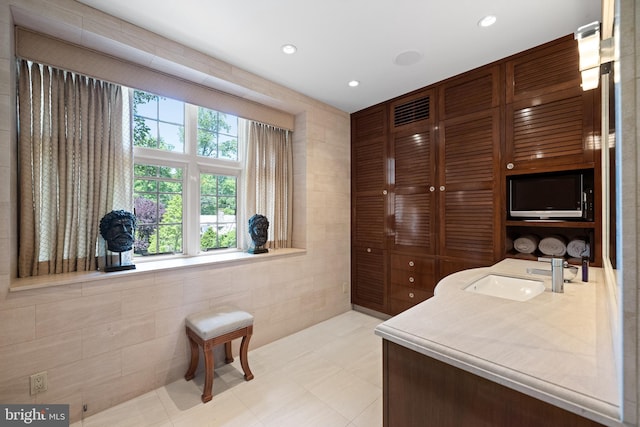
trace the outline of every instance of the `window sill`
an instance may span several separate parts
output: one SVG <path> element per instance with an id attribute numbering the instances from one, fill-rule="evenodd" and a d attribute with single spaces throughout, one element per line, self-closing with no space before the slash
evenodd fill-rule
<path id="1" fill-rule="evenodd" d="M 226 267 L 231 265 L 263 261 L 270 259 L 306 254 L 306 249 L 286 248 L 284 249 L 270 249 L 268 253 L 254 255 L 243 251 L 237 251 L 216 255 L 208 255 L 173 258 L 154 261 L 145 261 L 136 263 L 136 269 L 106 273 L 102 271 L 80 272 L 67 273 L 43 276 L 13 279 L 10 285 L 9 291 L 14 292 L 94 281 L 107 280 L 124 275 L 128 277 L 132 275 L 145 274 L 163 271 L 182 269 L 201 266 L 215 266 Z"/>

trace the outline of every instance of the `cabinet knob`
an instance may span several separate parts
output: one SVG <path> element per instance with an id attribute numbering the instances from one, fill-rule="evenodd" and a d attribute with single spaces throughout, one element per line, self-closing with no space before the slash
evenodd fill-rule
<path id="1" fill-rule="evenodd" d="M 515 167 L 513 163 L 510 162 L 509 164 L 508 162 L 506 166 L 508 170 L 511 170 L 515 168 L 513 167 Z"/>
<path id="2" fill-rule="evenodd" d="M 415 293 L 411 292 L 408 294 L 409 298 L 414 298 L 414 294 Z"/>
<path id="3" fill-rule="evenodd" d="M 366 251 L 369 253 L 372 251 L 371 248 L 367 248 Z"/>
<path id="4" fill-rule="evenodd" d="M 440 191 L 444 191 L 445 190 L 445 186 L 440 186 L 439 189 Z"/>
<path id="5" fill-rule="evenodd" d="M 383 195 L 387 195 L 388 193 L 388 191 L 387 190 L 383 190 L 382 193 Z"/>
<path id="6" fill-rule="evenodd" d="M 432 186 L 429 188 L 430 192 L 434 192 L 435 190 L 435 188 L 436 187 Z"/>
<path id="7" fill-rule="evenodd" d="M 414 283 L 415 281 L 414 277 L 409 277 L 409 281 L 410 283 Z"/>
<path id="8" fill-rule="evenodd" d="M 415 265 L 414 261 L 409 261 L 408 264 L 411 268 L 412 267 Z"/>

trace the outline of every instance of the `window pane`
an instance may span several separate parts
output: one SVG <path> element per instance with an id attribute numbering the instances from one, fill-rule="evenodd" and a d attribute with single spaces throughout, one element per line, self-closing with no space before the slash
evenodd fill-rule
<path id="1" fill-rule="evenodd" d="M 159 102 L 159 120 L 165 122 L 173 123 L 175 124 L 184 125 L 184 103 L 180 101 L 175 100 L 168 98 L 161 98 Z"/>
<path id="2" fill-rule="evenodd" d="M 202 251 L 222 248 L 237 247 L 236 233 L 236 210 L 237 196 L 236 189 L 237 179 L 233 177 L 208 174 L 200 174 L 200 194 L 201 198 L 200 211 L 200 247 Z"/>
<path id="3" fill-rule="evenodd" d="M 218 140 L 218 147 L 219 153 L 218 157 L 231 160 L 237 160 L 238 158 L 237 147 L 238 149 L 237 137 L 228 135 L 220 134 Z"/>
<path id="4" fill-rule="evenodd" d="M 184 152 L 184 126 L 160 122 L 159 125 L 159 140 L 161 144 L 159 148 L 174 152 Z"/>
<path id="5" fill-rule="evenodd" d="M 222 113 L 201 107 L 198 107 L 198 155 L 206 157 L 238 160 L 237 148 L 238 117 L 231 115 Z"/>
<path id="6" fill-rule="evenodd" d="M 175 152 L 184 152 L 184 106 L 183 102 L 136 90 L 133 97 L 134 123 L 134 146 L 152 148 Z"/>
<path id="7" fill-rule="evenodd" d="M 135 255 L 148 255 L 168 253 L 182 253 L 183 243 L 182 227 L 183 221 L 182 194 L 182 169 L 171 167 L 143 164 L 135 164 L 134 168 L 135 174 L 134 192 L 135 214 L 138 220 L 134 250 Z"/>

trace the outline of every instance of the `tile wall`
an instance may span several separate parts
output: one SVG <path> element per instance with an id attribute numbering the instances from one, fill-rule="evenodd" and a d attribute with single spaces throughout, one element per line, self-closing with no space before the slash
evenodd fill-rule
<path id="1" fill-rule="evenodd" d="M 253 349 L 350 309 L 348 285 L 350 281 L 350 168 L 350 142 L 349 115 L 285 88 L 169 41 L 71 0 L 0 0 L 0 153 L 0 264 L 0 403 L 71 403 L 71 421 L 80 420 L 84 404 L 89 415 L 183 377 L 187 364 L 187 346 L 184 334 L 184 318 L 187 314 L 220 303 L 232 303 L 255 314 Z M 202 266 L 159 273 L 138 273 L 105 280 L 83 282 L 9 293 L 16 257 L 16 161 L 13 53 L 13 22 L 16 15 L 35 23 L 57 23 L 56 28 L 71 32 L 86 31 L 137 47 L 157 56 L 209 73 L 234 87 L 243 87 L 243 96 L 266 103 L 295 115 L 294 152 L 294 246 L 306 249 L 304 254 L 256 262 L 219 266 Z M 34 396 L 29 395 L 29 375 L 47 370 L 49 387 L 47 392 Z"/>

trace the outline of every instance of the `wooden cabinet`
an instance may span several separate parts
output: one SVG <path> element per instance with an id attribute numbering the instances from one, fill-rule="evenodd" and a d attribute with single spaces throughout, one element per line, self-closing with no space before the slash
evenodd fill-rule
<path id="1" fill-rule="evenodd" d="M 494 427 L 529 426 L 573 426 L 601 426 L 601 424 L 537 399 L 431 358 L 383 339 L 383 427 L 421 427 L 426 425 L 443 426 L 490 426 Z"/>
<path id="2" fill-rule="evenodd" d="M 503 205 L 500 195 L 502 176 L 499 167 L 501 136 L 500 107 L 501 103 L 501 77 L 500 68 L 498 64 L 482 68 L 444 82 L 441 88 L 438 151 L 439 164 L 438 173 L 438 228 L 440 268 L 439 279 L 451 273 L 455 265 L 475 267 L 492 264 L 501 257 L 501 216 Z"/>
<path id="3" fill-rule="evenodd" d="M 387 256 L 385 250 L 369 247 L 352 247 L 352 275 L 351 296 L 352 302 L 364 307 L 381 312 L 387 312 L 387 288 L 386 284 L 387 268 Z"/>
<path id="4" fill-rule="evenodd" d="M 436 209 L 435 199 L 436 173 L 436 142 L 434 130 L 434 120 L 431 107 L 434 97 L 434 91 L 424 91 L 397 100 L 390 103 L 391 116 L 389 145 L 390 185 L 390 201 L 392 216 L 392 236 L 391 249 L 408 251 L 415 253 L 433 254 L 435 250 L 435 222 L 433 217 Z"/>
<path id="5" fill-rule="evenodd" d="M 601 206 L 600 195 L 600 164 L 599 153 L 600 137 L 599 90 L 583 91 L 580 85 L 579 58 L 577 43 L 571 35 L 514 56 L 506 61 L 505 155 L 502 167 L 507 177 L 511 175 L 582 169 L 592 170 L 595 178 L 593 195 L 595 206 Z M 590 243 L 592 265 L 601 266 L 601 219 L 600 210 L 596 209 L 593 221 L 506 221 L 506 236 L 508 243 L 521 235 L 533 234 L 541 238 L 558 235 L 569 241 L 573 238 L 584 239 Z M 541 254 L 537 252 L 532 255 L 518 253 L 507 246 L 506 255 L 521 258 L 535 259 Z M 570 262 L 578 263 L 581 261 L 570 258 Z"/>
<path id="6" fill-rule="evenodd" d="M 352 114 L 352 303 L 389 314 L 396 314 L 433 295 L 433 288 L 442 277 L 463 269 L 490 265 L 514 253 L 508 252 L 507 240 L 525 229 L 522 222 L 507 221 L 506 180 L 508 175 L 591 168 L 599 176 L 598 155 L 598 99 L 595 93 L 581 91 L 576 42 L 568 36 Z M 588 233 L 595 259 L 599 259 L 599 212 L 593 222 L 578 225 L 559 223 L 550 226 L 558 230 L 571 229 L 567 234 Z M 411 271 L 398 260 L 410 259 L 423 268 L 421 272 Z M 599 207 L 599 193 L 593 199 Z M 407 282 L 411 277 L 419 282 Z"/>
<path id="7" fill-rule="evenodd" d="M 594 166 L 598 132 L 597 125 L 599 117 L 594 98 L 599 91 L 583 91 L 580 86 L 579 57 L 576 41 L 570 35 L 558 40 L 515 56 L 506 62 L 506 105 L 505 134 L 506 140 L 504 166 L 508 171 L 520 172 L 530 170 L 557 168 L 581 168 Z"/>
<path id="8" fill-rule="evenodd" d="M 391 254 L 391 274 L 390 287 L 389 314 L 395 315 L 433 296 L 433 293 L 436 282 L 436 265 L 434 257 L 417 256 L 414 254 Z"/>
<path id="9" fill-rule="evenodd" d="M 387 109 L 383 106 L 377 106 L 366 110 L 360 114 L 354 114 L 351 119 L 352 143 L 352 206 L 352 275 L 351 296 L 353 302 L 368 308 L 382 312 L 386 311 L 386 249 L 387 184 L 387 144 L 386 140 L 387 130 Z"/>

